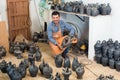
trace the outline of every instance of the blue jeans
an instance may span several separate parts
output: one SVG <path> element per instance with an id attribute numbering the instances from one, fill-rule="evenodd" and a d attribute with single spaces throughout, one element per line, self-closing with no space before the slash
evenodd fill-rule
<path id="1" fill-rule="evenodd" d="M 70 47 L 68 47 L 63 51 L 62 55 L 66 55 L 68 52 Z"/>

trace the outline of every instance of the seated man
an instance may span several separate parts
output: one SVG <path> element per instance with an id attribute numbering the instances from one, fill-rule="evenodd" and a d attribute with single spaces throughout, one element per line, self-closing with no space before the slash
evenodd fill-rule
<path id="1" fill-rule="evenodd" d="M 53 12 L 52 13 L 52 20 L 49 24 L 47 28 L 47 32 L 49 41 L 49 44 L 52 49 L 53 53 L 52 51 L 53 56 L 60 54 L 62 54 L 63 57 L 66 57 L 66 53 L 67 54 L 69 49 L 67 48 L 69 47 L 64 48 L 63 49 L 60 43 L 62 42 L 59 42 L 59 39 L 63 37 L 64 37 L 63 34 L 64 30 L 68 30 L 69 31 L 69 35 L 70 37 L 74 36 L 75 32 L 74 28 L 62 20 L 60 20 L 60 13 L 56 11 L 55 11 Z"/>

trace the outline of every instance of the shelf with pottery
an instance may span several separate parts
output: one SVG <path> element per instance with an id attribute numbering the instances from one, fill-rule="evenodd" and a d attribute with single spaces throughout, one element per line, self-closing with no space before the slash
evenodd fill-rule
<path id="1" fill-rule="evenodd" d="M 73 12 L 68 12 L 60 10 L 49 10 L 53 12 L 53 11 L 57 11 L 61 13 L 69 14 L 82 16 L 85 17 L 91 17 L 95 18 L 98 17 L 102 17 L 111 16 L 111 14 L 109 15 L 102 15 L 100 14 L 96 16 L 90 16 L 86 14 L 75 13 Z"/>
<path id="2" fill-rule="evenodd" d="M 50 10 L 53 11 L 57 11 L 61 13 L 69 14 L 78 15 L 82 16 L 89 17 L 88 15 L 84 14 L 76 13 L 72 12 L 68 12 L 60 10 Z"/>

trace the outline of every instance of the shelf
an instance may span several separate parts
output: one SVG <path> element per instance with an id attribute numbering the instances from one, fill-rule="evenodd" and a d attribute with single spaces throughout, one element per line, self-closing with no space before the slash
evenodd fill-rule
<path id="1" fill-rule="evenodd" d="M 67 12 L 60 10 L 51 10 L 53 11 L 57 11 L 61 13 L 71 14 L 75 15 L 86 16 L 84 17 L 89 17 L 89 16 L 85 14 L 81 14 L 72 12 Z"/>
<path id="2" fill-rule="evenodd" d="M 57 11 L 61 13 L 70 14 L 82 16 L 87 17 L 94 17 L 92 18 L 96 17 L 109 16 L 111 15 L 100 15 L 94 16 L 90 16 L 86 14 L 75 13 L 73 12 L 68 12 L 60 10 L 50 10 L 53 11 Z"/>

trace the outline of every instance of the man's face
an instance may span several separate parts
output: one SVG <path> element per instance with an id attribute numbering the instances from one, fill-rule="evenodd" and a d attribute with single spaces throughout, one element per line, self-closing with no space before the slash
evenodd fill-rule
<path id="1" fill-rule="evenodd" d="M 52 15 L 52 19 L 55 24 L 58 24 L 60 19 L 60 16 L 58 15 Z"/>

